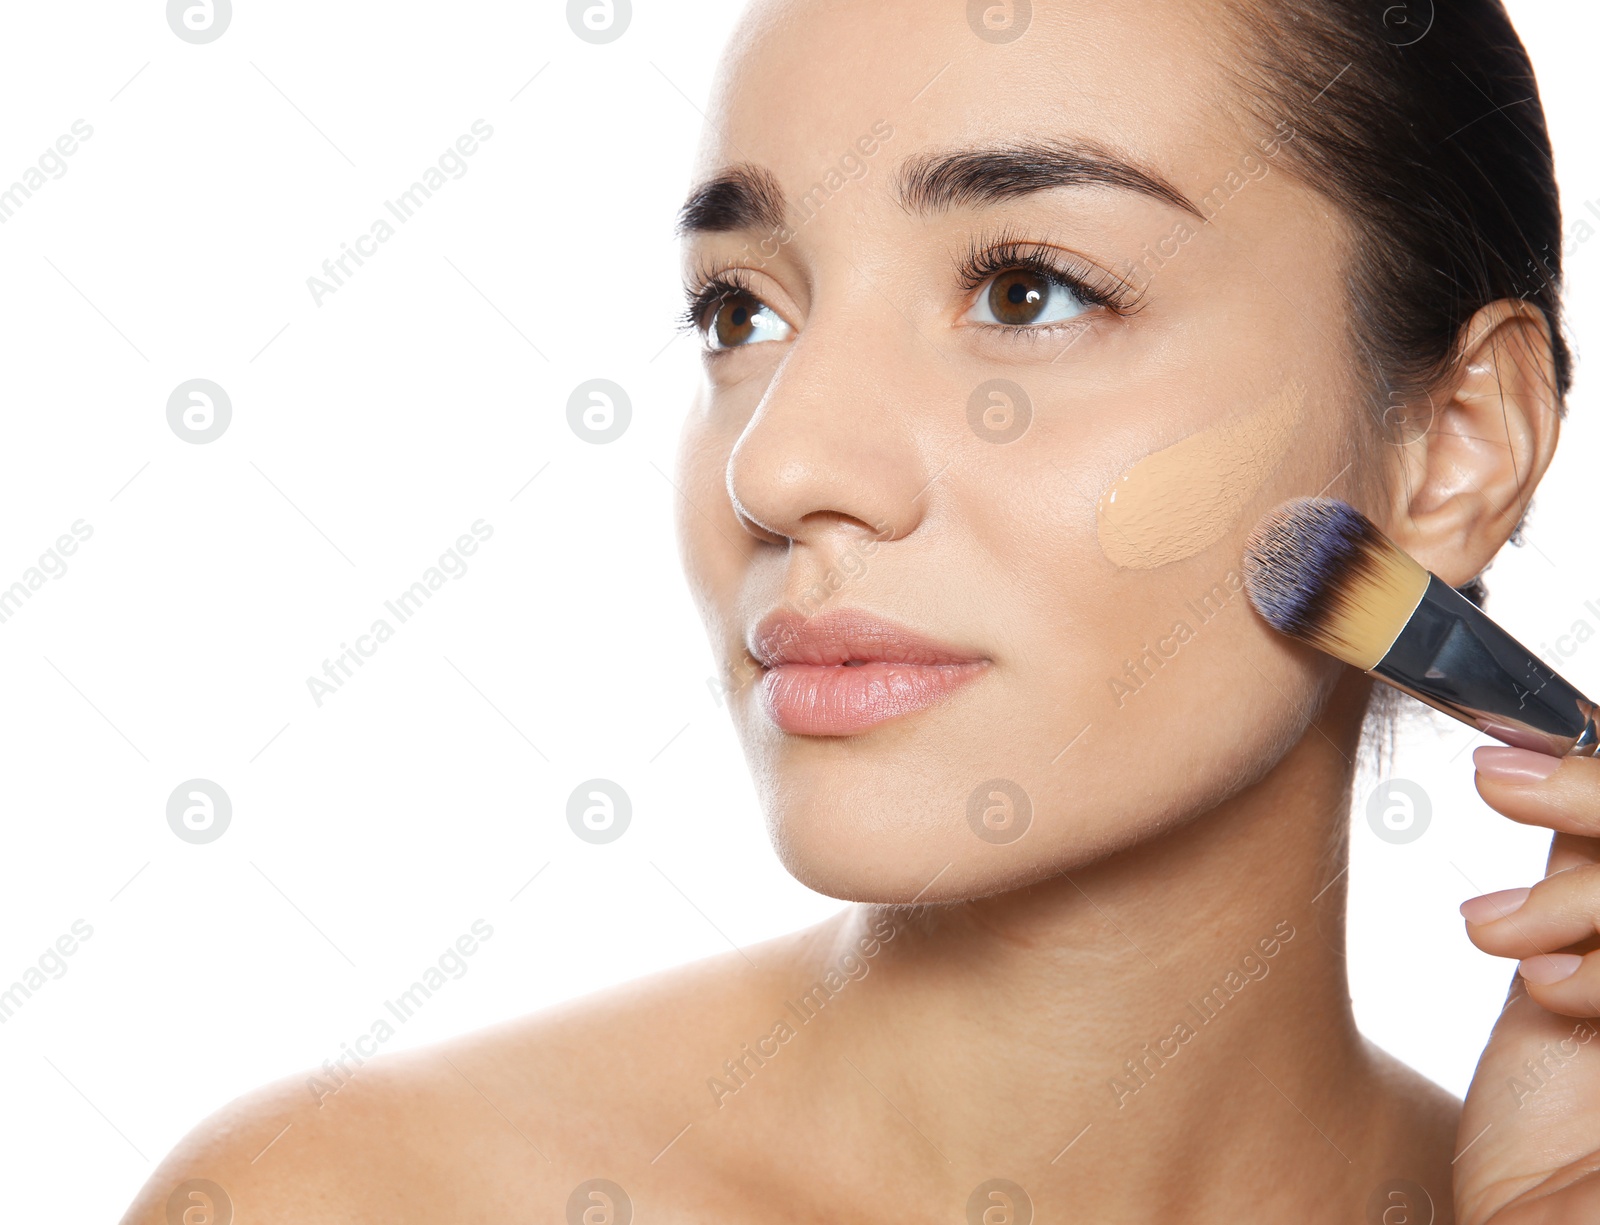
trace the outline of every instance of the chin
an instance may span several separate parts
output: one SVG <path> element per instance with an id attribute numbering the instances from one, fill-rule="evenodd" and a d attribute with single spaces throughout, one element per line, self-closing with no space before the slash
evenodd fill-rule
<path id="1" fill-rule="evenodd" d="M 1250 683 L 1196 662 L 1189 676 L 1172 676 L 1148 702 L 1115 709 L 1057 676 L 1030 695 L 997 673 L 937 707 L 848 736 L 798 736 L 778 730 L 754 694 L 739 702 L 735 717 L 776 851 L 790 875 L 817 892 L 851 902 L 899 904 L 965 901 L 1033 885 L 1170 835 L 1256 783 L 1300 740 L 1329 694 L 1324 678 L 1284 656 L 1247 671 Z"/>

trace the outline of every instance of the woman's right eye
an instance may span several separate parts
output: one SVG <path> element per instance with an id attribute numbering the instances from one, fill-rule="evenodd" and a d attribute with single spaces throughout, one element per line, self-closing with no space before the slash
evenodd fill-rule
<path id="1" fill-rule="evenodd" d="M 708 347 L 714 350 L 724 350 L 769 341 L 785 339 L 793 333 L 791 327 L 768 306 L 746 291 L 737 291 L 720 296 L 710 307 L 704 325 Z"/>

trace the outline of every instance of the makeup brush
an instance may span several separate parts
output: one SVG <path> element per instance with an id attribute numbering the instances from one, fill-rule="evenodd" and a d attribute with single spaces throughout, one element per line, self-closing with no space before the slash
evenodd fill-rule
<path id="1" fill-rule="evenodd" d="M 1264 517 L 1248 539 L 1244 560 L 1246 593 L 1256 610 L 1275 629 L 1335 657 L 1508 744 L 1553 755 L 1595 756 L 1598 747 L 1595 705 L 1464 597 L 1423 567 L 1352 506 L 1334 499 L 1303 498 L 1286 502 Z"/>

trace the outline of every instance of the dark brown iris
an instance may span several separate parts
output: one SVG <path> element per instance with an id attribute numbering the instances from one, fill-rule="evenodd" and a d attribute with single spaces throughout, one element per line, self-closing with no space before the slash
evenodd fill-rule
<path id="1" fill-rule="evenodd" d="M 1039 316 L 1048 302 L 1052 287 L 1049 281 L 1035 272 L 1024 269 L 1016 269 L 999 274 L 994 279 L 988 292 L 988 302 L 993 316 L 999 323 L 1017 326 L 1033 323 Z"/>
<path id="2" fill-rule="evenodd" d="M 724 348 L 736 347 L 749 341 L 755 329 L 754 318 L 762 308 L 761 304 L 749 294 L 732 294 L 721 300 L 716 309 L 711 326 L 717 347 Z"/>

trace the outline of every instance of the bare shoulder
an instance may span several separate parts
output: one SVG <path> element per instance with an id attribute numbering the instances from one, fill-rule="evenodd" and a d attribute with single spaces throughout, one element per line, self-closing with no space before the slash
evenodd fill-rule
<path id="1" fill-rule="evenodd" d="M 1463 1103 L 1446 1089 L 1369 1041 L 1367 1048 L 1376 1090 L 1374 1098 L 1377 1108 L 1368 1123 L 1375 1152 L 1381 1153 L 1385 1178 L 1403 1178 L 1424 1188 L 1431 1199 L 1434 1225 L 1449 1225 L 1454 1219 L 1452 1207 L 1452 1166 Z"/>
<path id="2" fill-rule="evenodd" d="M 1453 1152 L 1453 1145 L 1463 1106 L 1460 1099 L 1418 1071 L 1369 1041 L 1367 1045 L 1372 1067 L 1382 1096 L 1388 1103 L 1385 1114 L 1394 1118 L 1398 1129 L 1426 1139 L 1428 1146 L 1444 1155 L 1447 1163 Z"/>
<path id="3" fill-rule="evenodd" d="M 771 999 L 786 990 L 792 968 L 821 937 L 817 928 L 758 948 L 697 962 L 443 1044 L 370 1059 L 331 1077 L 325 1069 L 293 1076 L 248 1094 L 203 1120 L 159 1166 L 122 1220 L 124 1225 L 230 1220 L 262 1225 L 424 1220 L 440 1223 L 512 1216 L 564 1221 L 568 1204 L 589 1185 L 659 1186 L 664 1173 L 654 1160 L 707 1111 L 706 1078 L 770 1019 Z"/>

